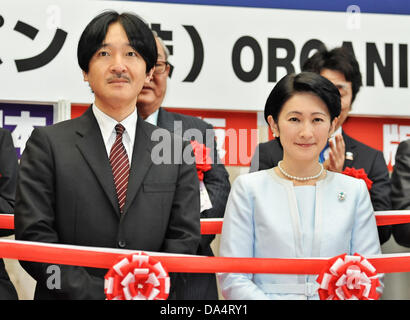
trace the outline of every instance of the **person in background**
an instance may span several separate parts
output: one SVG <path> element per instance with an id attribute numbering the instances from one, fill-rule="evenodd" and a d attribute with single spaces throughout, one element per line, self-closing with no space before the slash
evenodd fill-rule
<path id="1" fill-rule="evenodd" d="M 10 214 L 14 213 L 15 197 L 17 179 L 18 169 L 18 161 L 16 151 L 14 147 L 10 131 L 0 128 L 0 214 Z M 17 300 L 18 296 L 16 290 L 9 277 L 5 268 L 3 259 L 0 259 L 0 300 Z M 0 237 L 8 236 L 14 234 L 13 230 L 0 229 Z"/>
<path id="2" fill-rule="evenodd" d="M 410 139 L 400 142 L 395 157 L 395 163 L 391 177 L 392 191 L 391 195 L 392 205 L 394 210 L 410 210 Z M 401 246 L 410 247 L 410 223 L 406 223 L 404 224 L 398 224 L 393 226 L 392 229 L 393 236 L 396 242 Z"/>
<path id="3" fill-rule="evenodd" d="M 145 21 L 131 13 L 119 13 L 109 10 L 100 14 L 87 25 L 80 38 L 77 52 L 78 62 L 83 72 L 84 79 L 90 86 L 94 95 L 94 102 L 81 117 L 58 123 L 54 125 L 34 129 L 28 141 L 21 159 L 19 180 L 17 187 L 15 217 L 16 239 L 21 240 L 172 253 L 196 254 L 200 238 L 200 215 L 199 185 L 194 161 L 189 165 L 182 153 L 190 154 L 194 159 L 191 146 L 179 137 L 170 134 L 168 150 L 173 156 L 169 162 L 157 161 L 159 156 L 153 151 L 159 143 L 150 139 L 157 128 L 138 117 L 136 109 L 137 97 L 144 85 L 151 80 L 157 57 L 155 40 Z M 59 290 L 47 285 L 47 264 L 23 261 L 19 262 L 36 281 L 35 299 L 105 299 L 104 282 L 105 269 L 60 265 L 61 282 Z M 170 299 L 177 299 L 179 273 L 171 275 Z"/>
<path id="4" fill-rule="evenodd" d="M 209 201 L 208 206 L 204 205 L 205 199 L 201 197 L 201 218 L 222 218 L 224 214 L 226 203 L 230 189 L 229 175 L 224 166 L 220 161 L 217 152 L 213 128 L 211 125 L 196 117 L 168 111 L 161 107 L 167 90 L 167 81 L 170 71 L 170 65 L 168 61 L 169 52 L 161 38 L 154 33 L 156 41 L 158 53 L 158 58 L 153 76 L 153 80 L 149 83 L 145 84 L 138 97 L 137 105 L 138 113 L 144 120 L 181 136 L 186 140 L 197 140 L 198 144 L 210 145 L 212 162 L 210 168 L 202 173 L 204 186 L 209 197 Z M 184 299 L 197 300 L 218 300 L 217 286 L 215 274 L 193 273 L 187 275 L 184 292 Z M 196 255 L 214 256 L 210 245 L 215 237 L 214 235 L 202 235 L 200 244 Z"/>
<path id="5" fill-rule="evenodd" d="M 264 114 L 267 122 L 283 149 L 283 157 L 276 167 L 239 176 L 234 182 L 228 199 L 220 243 L 220 255 L 224 257 L 277 258 L 331 257 L 345 253 L 367 255 L 377 254 L 381 253 L 375 217 L 366 184 L 363 180 L 324 169 L 324 165 L 319 162 L 319 156 L 335 128 L 341 108 L 339 90 L 327 79 L 315 73 L 303 72 L 299 74 L 290 74 L 281 79 L 272 90 L 266 102 Z M 226 299 L 318 299 L 316 275 L 259 274 L 218 273 L 222 293 Z"/>
<path id="6" fill-rule="evenodd" d="M 358 62 L 352 53 L 344 47 L 339 47 L 329 51 L 325 48 L 317 52 L 304 63 L 302 70 L 318 73 L 332 82 L 339 90 L 341 98 L 341 113 L 336 125 L 335 131 L 328 143 L 320 155 L 320 159 L 328 170 L 336 172 L 344 172 L 346 168 L 363 169 L 368 178 L 372 181 L 370 192 L 372 204 L 375 211 L 392 210 L 390 197 L 391 187 L 388 169 L 382 152 L 370 147 L 351 137 L 344 132 L 342 127 L 352 109 L 352 105 L 362 85 L 362 79 Z M 277 140 L 275 139 L 258 145 L 252 158 L 250 172 L 274 167 L 283 158 L 283 152 Z M 380 244 L 386 243 L 391 235 L 391 226 L 378 226 Z"/>

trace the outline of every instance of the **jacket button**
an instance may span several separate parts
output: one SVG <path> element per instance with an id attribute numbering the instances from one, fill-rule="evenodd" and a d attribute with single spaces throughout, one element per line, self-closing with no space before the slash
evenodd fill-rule
<path id="1" fill-rule="evenodd" d="M 126 246 L 126 242 L 122 240 L 121 240 L 118 242 L 118 246 L 121 248 L 125 248 Z"/>

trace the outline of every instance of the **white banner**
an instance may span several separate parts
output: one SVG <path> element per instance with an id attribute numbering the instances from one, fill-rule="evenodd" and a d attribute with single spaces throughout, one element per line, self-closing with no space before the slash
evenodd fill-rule
<path id="1" fill-rule="evenodd" d="M 300 72 L 300 56 L 306 56 L 321 41 L 330 49 L 344 43 L 351 46 L 360 64 L 364 84 L 353 106 L 353 113 L 367 115 L 410 116 L 410 95 L 408 77 L 408 31 L 410 27 L 410 16 L 398 15 L 270 9 L 116 1 L 92 1 L 2 0 L 0 7 L 0 74 L 2 79 L 0 101 L 27 101 L 50 102 L 65 100 L 75 103 L 88 103 L 93 101 L 93 97 L 77 63 L 77 44 L 81 33 L 90 20 L 104 9 L 135 12 L 146 20 L 152 28 L 160 31 L 173 52 L 169 60 L 174 67 L 164 105 L 171 107 L 210 109 L 262 111 L 267 97 L 274 84 L 289 71 Z"/>

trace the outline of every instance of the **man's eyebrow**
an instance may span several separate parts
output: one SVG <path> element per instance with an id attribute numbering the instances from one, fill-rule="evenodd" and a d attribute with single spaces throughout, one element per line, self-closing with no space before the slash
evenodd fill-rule
<path id="1" fill-rule="evenodd" d="M 108 43 L 102 43 L 100 47 L 100 48 L 103 47 L 108 47 L 113 46 L 112 44 Z M 133 48 L 131 44 L 129 43 L 123 43 L 123 46 L 126 47 L 131 47 Z"/>

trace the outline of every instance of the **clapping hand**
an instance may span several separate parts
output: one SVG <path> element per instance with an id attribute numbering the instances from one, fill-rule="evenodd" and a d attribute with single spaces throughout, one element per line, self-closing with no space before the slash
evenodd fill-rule
<path id="1" fill-rule="evenodd" d="M 323 164 L 325 168 L 326 169 L 330 171 L 337 172 L 342 172 L 345 160 L 345 145 L 343 137 L 339 134 L 340 135 L 336 135 L 334 141 L 333 140 L 329 140 L 329 149 L 330 147 L 329 157 Z"/>

